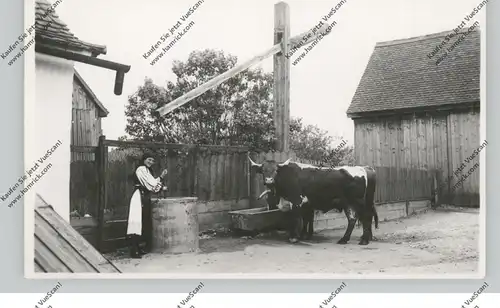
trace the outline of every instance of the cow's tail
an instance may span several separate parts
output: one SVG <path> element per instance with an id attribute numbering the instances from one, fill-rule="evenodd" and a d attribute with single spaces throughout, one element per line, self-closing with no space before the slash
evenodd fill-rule
<path id="1" fill-rule="evenodd" d="M 367 172 L 367 183 L 365 199 L 366 203 L 366 208 L 369 209 L 372 214 L 372 218 L 369 219 L 374 219 L 375 224 L 375 228 L 378 229 L 378 226 L 379 220 L 374 201 L 375 192 L 376 188 L 376 174 L 374 169 L 370 167 L 364 167 Z"/>

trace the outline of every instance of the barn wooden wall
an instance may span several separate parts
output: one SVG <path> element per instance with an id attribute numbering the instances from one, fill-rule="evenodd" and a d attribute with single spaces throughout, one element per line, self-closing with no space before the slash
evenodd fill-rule
<path id="1" fill-rule="evenodd" d="M 471 109 L 466 111 L 453 113 L 439 113 L 355 119 L 355 156 L 357 164 L 365 164 L 377 167 L 389 167 L 398 170 L 406 169 L 431 171 L 436 170 L 438 183 L 446 183 L 444 189 L 440 191 L 441 201 L 463 206 L 479 206 L 479 169 L 475 172 L 458 188 L 452 193 L 450 188 L 458 181 L 459 177 L 455 176 L 451 181 L 446 180 L 460 164 L 478 148 L 481 142 L 479 134 L 479 109 Z M 411 180 L 418 182 L 432 181 L 432 174 L 421 173 L 420 178 Z M 464 173 L 480 159 L 476 157 L 473 162 L 469 163 Z"/>
<path id="2" fill-rule="evenodd" d="M 71 145 L 82 146 L 97 146 L 99 137 L 102 134 L 101 121 L 99 114 L 98 106 L 85 91 L 79 81 L 74 77 L 73 83 L 72 110 Z M 94 160 L 94 153 L 72 153 L 71 161 L 84 160 Z"/>
<path id="3" fill-rule="evenodd" d="M 461 174 L 467 174 L 470 168 L 477 163 L 479 163 L 479 156 L 477 156 L 470 162 L 466 164 L 465 159 L 472 155 L 474 150 L 476 150 L 482 142 L 479 129 L 480 123 L 478 111 L 475 110 L 467 113 L 460 113 L 450 114 L 447 120 L 448 130 L 449 157 L 448 162 L 450 174 L 451 177 L 454 171 L 464 162 L 467 167 L 450 181 L 450 188 L 460 179 Z M 463 206 L 467 206 L 474 205 L 479 206 L 480 169 L 477 169 L 468 176 L 468 177 L 450 196 L 450 203 Z"/>

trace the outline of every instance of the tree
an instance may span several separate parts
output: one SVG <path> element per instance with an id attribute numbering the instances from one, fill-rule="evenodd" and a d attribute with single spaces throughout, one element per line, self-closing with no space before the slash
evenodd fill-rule
<path id="1" fill-rule="evenodd" d="M 337 154 L 335 159 L 331 161 L 332 165 L 336 166 L 341 165 L 348 165 L 352 166 L 355 165 L 354 147 L 352 146 L 346 146 L 342 148 L 341 148 Z"/>
<path id="2" fill-rule="evenodd" d="M 297 157 L 310 161 L 318 165 L 323 166 L 354 165 L 353 146 L 347 146 L 342 137 L 334 136 L 329 135 L 327 131 L 322 129 L 315 125 L 308 124 L 304 124 L 301 118 L 296 118 L 292 117 L 290 123 L 290 149 L 296 153 Z M 334 145 L 335 140 L 340 140 L 340 144 Z"/>
<path id="3" fill-rule="evenodd" d="M 293 118 L 292 116 L 290 123 L 290 148 L 299 158 L 315 161 L 320 161 L 324 159 L 325 155 L 327 155 L 333 142 L 333 137 L 328 135 L 327 131 L 321 129 L 315 125 L 305 125 L 301 118 Z"/>
<path id="4" fill-rule="evenodd" d="M 160 116 L 156 109 L 195 88 L 216 76 L 236 66 L 237 58 L 230 55 L 226 56 L 222 52 L 211 50 L 193 51 L 186 62 L 174 61 L 172 71 L 176 77 L 175 83 L 168 81 L 166 87 L 155 85 L 151 79 L 145 79 L 144 85 L 140 86 L 136 93 L 130 96 L 126 108 L 127 125 L 125 130 L 132 138 L 136 139 L 174 143 L 188 143 L 222 145 L 245 145 L 255 148 L 269 150 L 273 142 L 274 130 L 272 119 L 272 74 L 263 73 L 261 69 L 247 70 L 231 78 L 214 89 L 206 92 L 188 104 L 182 106 L 165 116 Z"/>
<path id="5" fill-rule="evenodd" d="M 240 73 L 211 90 L 164 116 L 160 116 L 156 109 L 168 103 L 222 73 L 234 67 L 237 62 L 237 58 L 219 51 L 205 50 L 192 52 L 186 62 L 173 61 L 172 71 L 176 77 L 175 83 L 168 80 L 165 87 L 154 84 L 152 80 L 147 78 L 134 94 L 129 96 L 125 113 L 127 120 L 125 131 L 133 139 L 172 143 L 248 146 L 257 151 L 269 151 L 273 149 L 274 140 L 273 105 L 272 89 L 273 83 L 272 74 L 264 73 L 259 69 L 250 69 Z M 329 165 L 337 165 L 349 152 L 346 148 L 332 156 L 334 138 L 315 125 L 305 125 L 301 118 L 292 118 L 290 125 L 290 148 L 300 158 L 320 162 Z M 127 140 L 127 136 L 122 136 L 120 140 Z"/>

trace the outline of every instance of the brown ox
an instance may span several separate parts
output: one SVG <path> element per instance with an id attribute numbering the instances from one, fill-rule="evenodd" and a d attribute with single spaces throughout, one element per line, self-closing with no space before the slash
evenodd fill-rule
<path id="1" fill-rule="evenodd" d="M 334 168 L 320 167 L 293 162 L 289 160 L 283 163 L 278 163 L 274 161 L 266 161 L 259 165 L 250 159 L 252 169 L 261 174 L 267 188 L 260 197 L 270 193 L 273 197 L 275 204 L 283 210 L 286 203 L 291 203 L 291 210 L 287 212 L 289 238 L 290 242 L 297 242 L 297 223 L 304 217 L 304 227 L 301 232 L 303 236 L 307 226 L 307 237 L 311 237 L 313 230 L 312 225 L 315 209 L 324 213 L 335 209 L 344 211 L 348 221 L 348 225 L 344 235 L 337 244 L 345 244 L 349 241 L 356 222 L 359 219 L 363 227 L 363 232 L 359 245 L 367 245 L 373 239 L 372 230 L 372 220 L 375 219 L 375 227 L 378 228 L 378 217 L 374 203 L 375 185 L 376 185 L 374 168 L 356 166 L 352 167 L 346 166 Z"/>

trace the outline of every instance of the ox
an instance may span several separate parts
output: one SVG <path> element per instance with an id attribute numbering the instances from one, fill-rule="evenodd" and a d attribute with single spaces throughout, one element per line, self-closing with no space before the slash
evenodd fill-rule
<path id="1" fill-rule="evenodd" d="M 274 195 L 273 200 L 279 200 L 277 205 L 281 210 L 285 202 L 291 203 L 291 209 L 287 218 L 289 225 L 288 230 L 291 243 L 297 242 L 297 224 L 302 218 L 303 224 L 302 234 L 306 232 L 309 238 L 313 232 L 312 227 L 315 209 L 325 213 L 334 209 L 343 210 L 348 220 L 348 225 L 344 235 L 337 244 L 346 244 L 350 239 L 358 218 L 363 226 L 363 232 L 359 245 L 366 245 L 373 239 L 372 230 L 372 220 L 375 219 L 375 228 L 378 228 L 378 217 L 374 203 L 375 185 L 375 170 L 370 167 L 362 167 L 358 166 L 352 167 L 347 166 L 334 168 L 313 166 L 290 161 L 290 159 L 283 163 L 278 163 L 274 161 L 266 161 L 261 164 L 257 164 L 249 157 L 251 168 L 262 175 L 266 189 L 260 197 L 270 193 Z"/>

